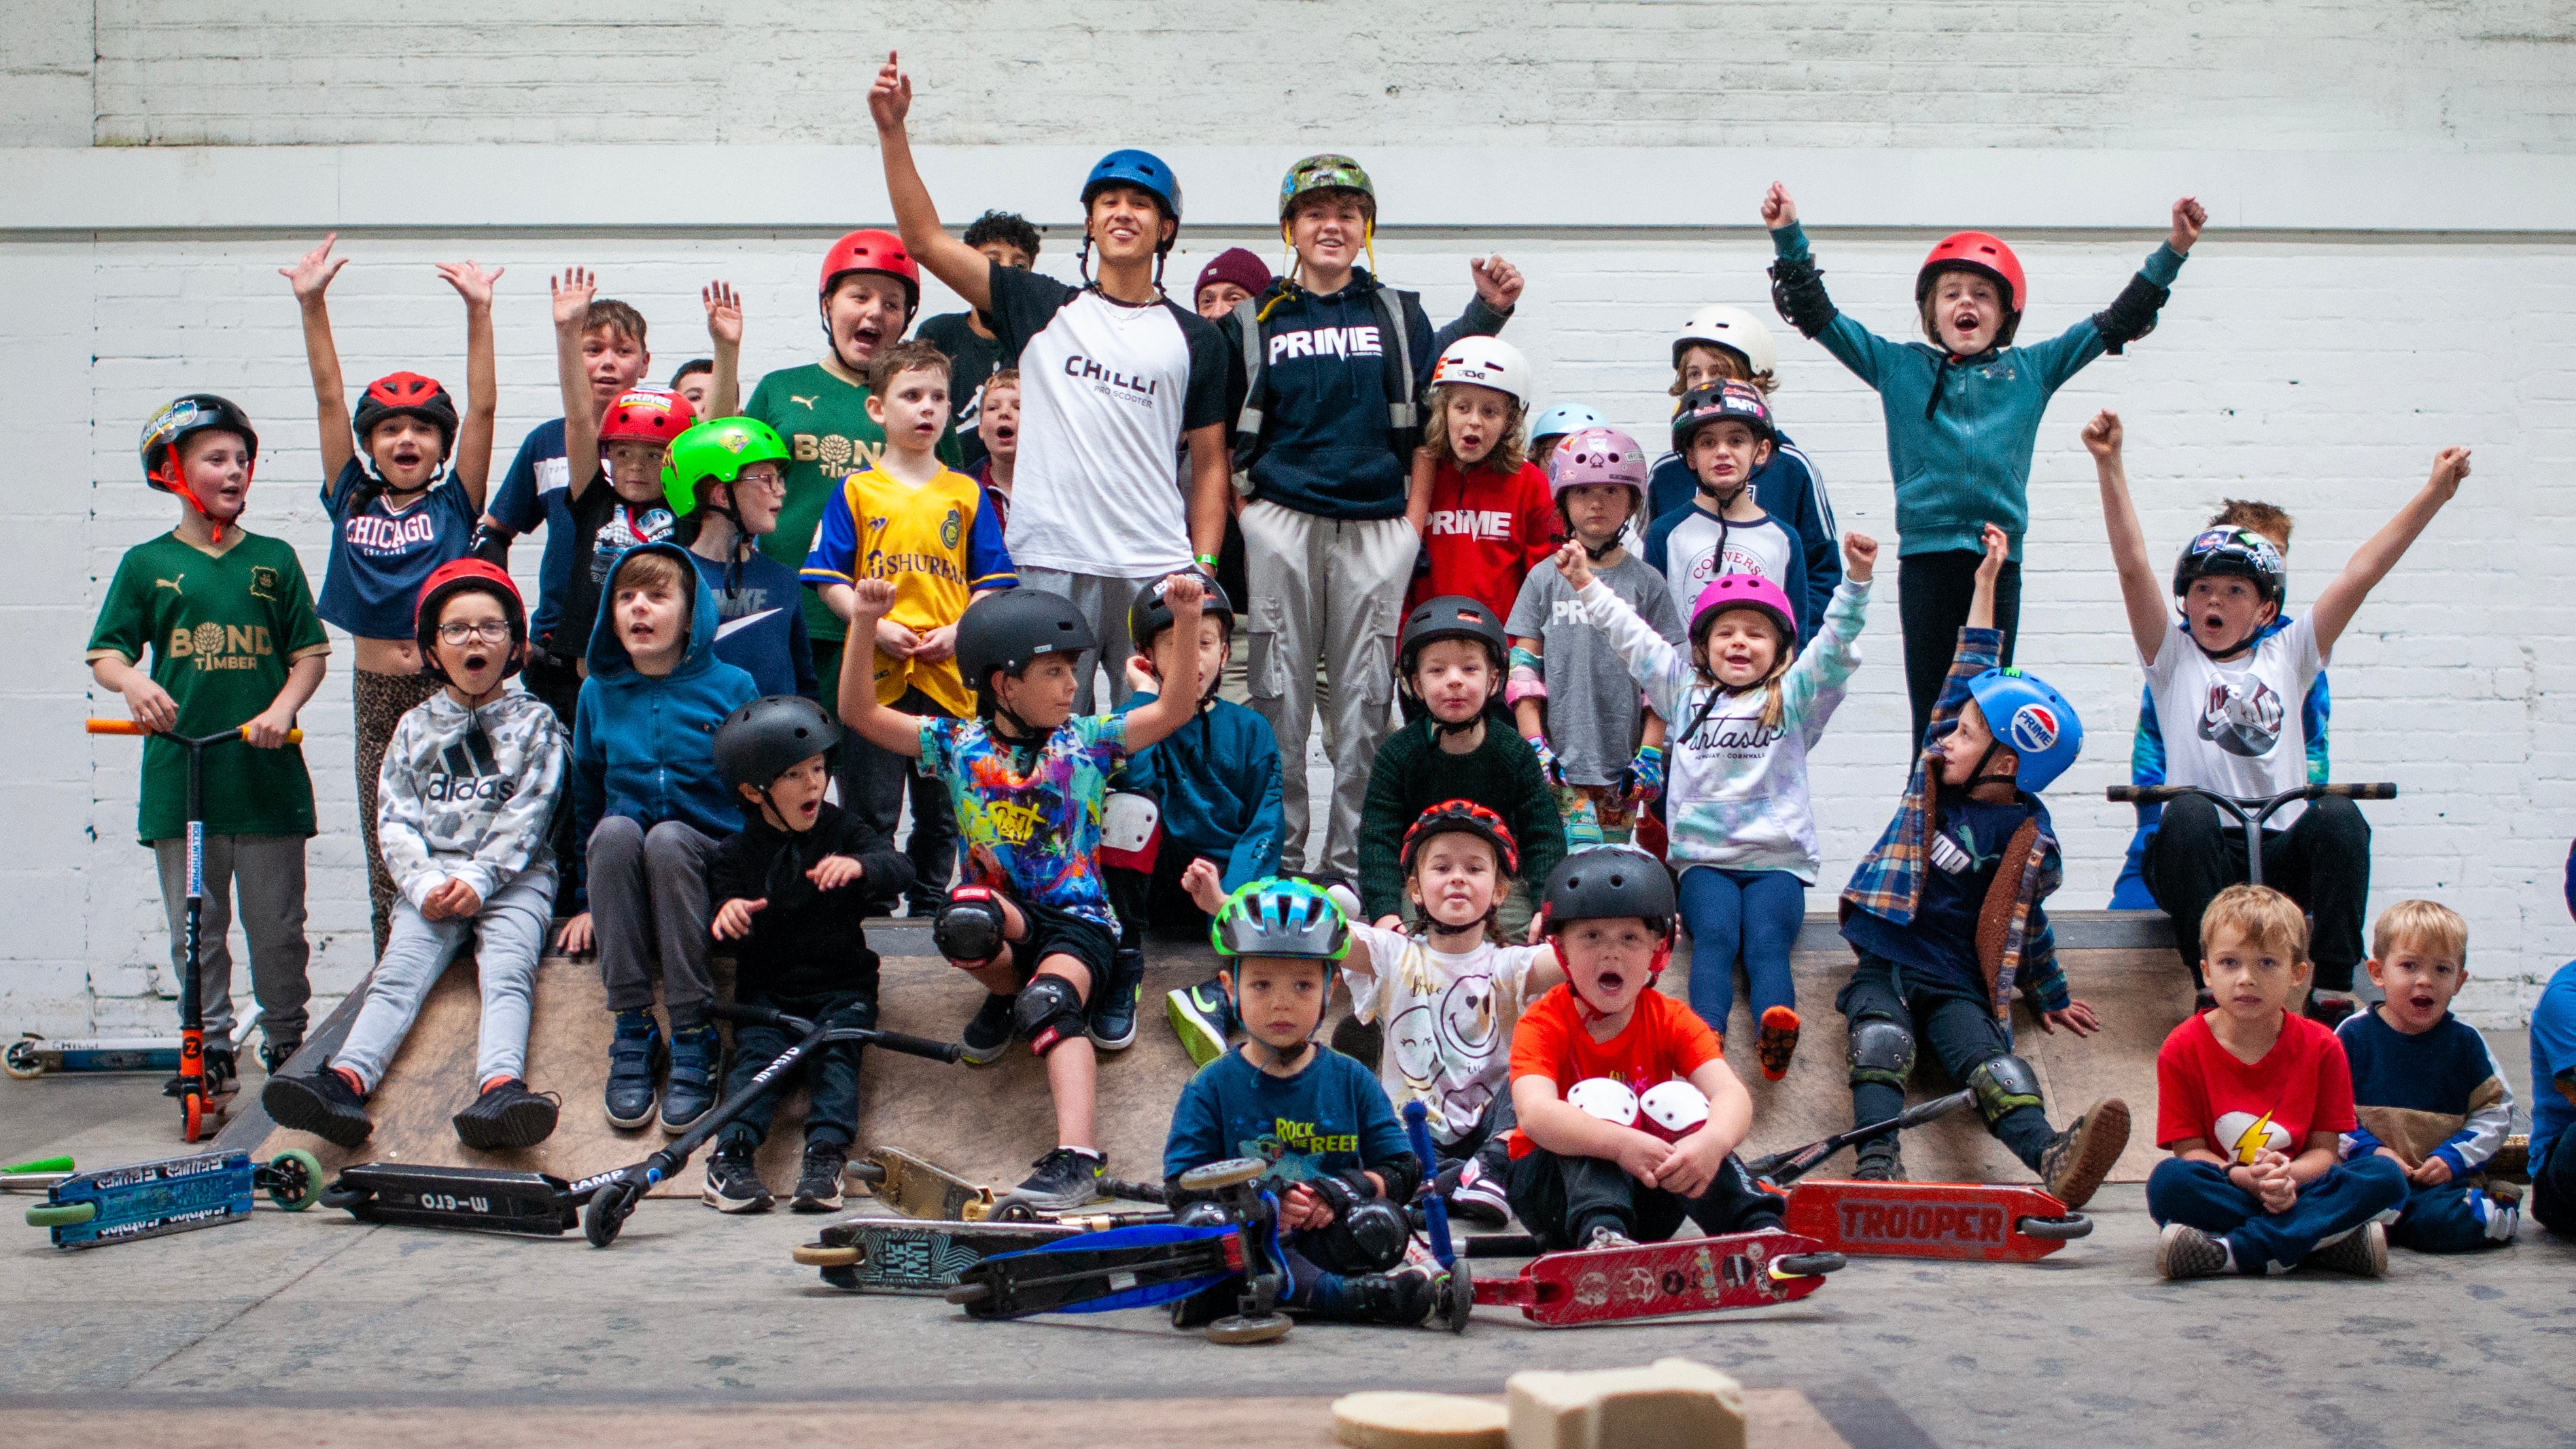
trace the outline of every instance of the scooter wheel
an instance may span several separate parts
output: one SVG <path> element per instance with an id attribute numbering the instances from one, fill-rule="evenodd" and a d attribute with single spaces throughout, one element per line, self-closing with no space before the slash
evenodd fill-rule
<path id="1" fill-rule="evenodd" d="M 2087 1215 L 2079 1213 L 2069 1213 L 2056 1218 L 2026 1217 L 2016 1220 L 2015 1229 L 2025 1236 L 2042 1241 L 2070 1241 L 2088 1236 L 2094 1227 Z"/>
<path id="2" fill-rule="evenodd" d="M 1210 1192 L 1259 1179 L 1272 1170 L 1269 1164 L 1258 1158 L 1235 1158 L 1206 1164 L 1182 1174 L 1179 1184 L 1186 1190 L 1196 1192 Z"/>
<path id="3" fill-rule="evenodd" d="M 994 1205 L 990 1215 L 991 1220 L 1018 1223 L 1030 1223 L 1038 1220 L 1037 1210 L 1027 1201 L 1014 1198 L 1006 1198 Z"/>
<path id="4" fill-rule="evenodd" d="M 622 1178 L 598 1188 L 585 1212 L 583 1224 L 586 1240 L 596 1248 L 605 1248 L 613 1244 L 643 1191 L 642 1186 Z"/>
<path id="5" fill-rule="evenodd" d="M 47 1227 L 77 1226 L 94 1220 L 97 1214 L 97 1205 L 91 1201 L 67 1204 L 40 1204 L 29 1206 L 24 1214 L 30 1226 Z"/>
<path id="6" fill-rule="evenodd" d="M 1770 1261 L 1774 1276 L 1789 1277 L 1822 1275 L 1838 1271 L 1848 1265 L 1845 1255 L 1835 1252 L 1816 1252 L 1780 1256 Z"/>
<path id="7" fill-rule="evenodd" d="M 4 1053 L 0 1053 L 0 1070 L 12 1079 L 33 1080 L 45 1074 L 42 1060 L 33 1041 L 22 1040 L 8 1046 Z"/>
<path id="8" fill-rule="evenodd" d="M 290 1212 L 301 1212 L 321 1199 L 323 1191 L 323 1169 L 317 1157 L 302 1149 L 287 1149 L 269 1162 L 268 1171 L 271 1177 L 267 1190 L 272 1200 L 281 1208 Z"/>
<path id="9" fill-rule="evenodd" d="M 1474 1288 L 1471 1269 L 1465 1258 L 1457 1258 L 1451 1265 L 1441 1288 L 1434 1316 L 1441 1326 L 1453 1333 L 1463 1333 L 1474 1307 Z"/>
<path id="10" fill-rule="evenodd" d="M 185 1091 L 180 1095 L 183 1121 L 183 1141 L 191 1143 L 199 1141 L 203 1133 L 205 1109 L 204 1097 L 194 1092 Z"/>
<path id="11" fill-rule="evenodd" d="M 791 1250 L 793 1260 L 798 1264 L 823 1268 L 840 1267 L 854 1267 L 861 1259 L 860 1250 L 854 1246 L 836 1247 L 814 1243 L 797 1246 Z"/>
<path id="12" fill-rule="evenodd" d="M 1293 1326 L 1292 1320 L 1283 1314 L 1273 1313 L 1259 1316 L 1230 1315 L 1207 1325 L 1204 1333 L 1210 1342 L 1221 1345 L 1244 1346 L 1276 1341 L 1285 1338 Z"/>

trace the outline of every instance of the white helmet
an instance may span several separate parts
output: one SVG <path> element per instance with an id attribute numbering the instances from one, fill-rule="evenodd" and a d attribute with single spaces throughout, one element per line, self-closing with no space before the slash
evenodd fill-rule
<path id="1" fill-rule="evenodd" d="M 1446 384 L 1472 384 L 1507 393 L 1526 409 L 1531 400 L 1532 368 L 1520 350 L 1499 338 L 1470 336 L 1453 343 L 1437 360 L 1431 381 L 1434 388 Z"/>
<path id="2" fill-rule="evenodd" d="M 1777 344 L 1761 319 L 1750 310 L 1726 304 L 1710 304 L 1693 313 L 1673 341 L 1673 364 L 1678 369 L 1684 350 L 1694 345 L 1713 345 L 1742 354 L 1755 377 L 1775 371 L 1778 358 Z"/>

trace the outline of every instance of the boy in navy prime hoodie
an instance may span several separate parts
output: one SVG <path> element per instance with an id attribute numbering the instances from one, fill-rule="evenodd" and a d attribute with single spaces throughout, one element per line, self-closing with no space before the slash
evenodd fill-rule
<path id="1" fill-rule="evenodd" d="M 641 1127 L 655 1114 L 655 1068 L 666 1053 L 651 1007 L 657 976 L 670 1023 L 669 1082 L 659 1104 L 664 1131 L 681 1132 L 715 1102 L 720 1048 L 707 1012 L 711 1001 L 709 868 L 722 840 L 740 828 L 740 813 L 714 765 L 711 739 L 727 715 L 760 694 L 750 674 L 713 654 L 720 610 L 685 549 L 666 541 L 638 546 L 617 560 L 591 636 L 574 729 L 572 778 L 576 839 L 587 840 L 586 907 L 559 934 L 558 948 L 577 955 L 596 942 L 615 1026 L 605 1098 L 606 1115 L 617 1128 Z"/>

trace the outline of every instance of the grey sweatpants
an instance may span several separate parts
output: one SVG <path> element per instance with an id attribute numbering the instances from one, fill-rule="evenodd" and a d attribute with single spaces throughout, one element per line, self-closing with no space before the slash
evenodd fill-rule
<path id="1" fill-rule="evenodd" d="M 234 1017 L 231 995 L 232 962 L 228 942 L 236 892 L 249 952 L 254 996 L 262 1011 L 262 1028 L 268 1043 L 289 1047 L 301 1042 L 307 1023 L 309 945 L 305 933 L 305 837 L 289 835 L 257 836 L 208 833 L 204 838 L 204 894 L 200 917 L 199 993 L 206 1044 L 219 1049 L 231 1046 Z M 186 971 L 187 845 L 183 836 L 153 842 L 167 920 L 173 974 Z"/>
<path id="2" fill-rule="evenodd" d="M 1421 543 L 1407 519 L 1334 520 L 1255 500 L 1241 510 L 1249 580 L 1247 686 L 1253 708 L 1271 724 L 1289 781 L 1283 800 L 1283 867 L 1354 880 L 1357 875 L 1356 837 L 1373 759 L 1391 730 L 1395 658 L 1404 594 Z M 1335 776 L 1322 860 L 1307 859 L 1310 810 L 1304 779 L 1307 745 L 1317 705 L 1317 663 L 1331 686 L 1324 704 L 1324 746 Z"/>
<path id="3" fill-rule="evenodd" d="M 1133 602 L 1154 580 L 1135 580 L 1071 573 L 1040 567 L 1020 566 L 1016 571 L 1020 586 L 1040 589 L 1069 599 L 1090 624 L 1101 648 L 1090 664 L 1106 671 L 1111 682 L 1111 711 L 1125 704 L 1131 692 L 1125 677 L 1126 664 L 1134 649 L 1128 633 L 1128 618 Z M 1084 667 L 1074 707 L 1075 715 L 1094 714 L 1095 682 L 1089 668 Z"/>
<path id="4" fill-rule="evenodd" d="M 475 917 L 430 920 L 401 895 L 393 903 L 388 946 L 366 986 L 364 1002 L 346 1040 L 331 1064 L 356 1072 L 370 1092 L 375 1089 L 414 1022 L 424 1000 L 469 936 L 474 937 L 481 1002 L 476 1087 L 497 1077 L 523 1077 L 535 975 L 550 924 L 555 882 L 551 866 L 523 871 L 489 898 Z"/>
<path id="5" fill-rule="evenodd" d="M 609 1008 L 614 1011 L 650 1007 L 657 979 L 674 1031 L 702 1023 L 715 993 L 708 959 L 711 921 L 709 866 L 721 842 L 680 821 L 664 821 L 649 828 L 627 816 L 607 816 L 592 830 L 587 853 L 588 902 Z"/>

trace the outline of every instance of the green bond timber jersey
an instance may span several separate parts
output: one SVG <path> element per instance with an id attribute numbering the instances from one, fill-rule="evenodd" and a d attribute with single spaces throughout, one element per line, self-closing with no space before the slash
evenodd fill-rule
<path id="1" fill-rule="evenodd" d="M 240 726 L 268 708 L 283 688 L 293 661 L 330 652 L 306 576 L 294 549 L 282 540 L 235 529 L 222 553 L 210 553 L 169 532 L 126 551 L 110 585 L 84 658 L 114 655 L 133 665 L 151 655 L 150 675 L 177 703 L 177 733 L 199 737 Z M 313 793 L 299 746 L 260 750 L 245 744 L 211 746 L 202 765 L 203 819 L 209 834 L 312 836 L 316 832 Z M 186 761 L 182 747 L 157 737 L 144 742 L 137 832 L 144 843 L 185 835 Z"/>
<path id="2" fill-rule="evenodd" d="M 774 531 L 760 540 L 760 550 L 795 574 L 803 570 L 825 508 L 840 497 L 849 474 L 873 465 L 884 448 L 884 429 L 866 413 L 869 390 L 832 361 L 766 373 L 745 405 L 745 414 L 768 424 L 786 443 L 792 455 L 786 469 L 785 499 Z M 841 641 L 848 632 L 843 622 L 810 587 L 802 597 L 808 636 L 816 640 Z M 963 471 L 963 460 L 952 424 L 936 452 L 943 464 Z"/>

